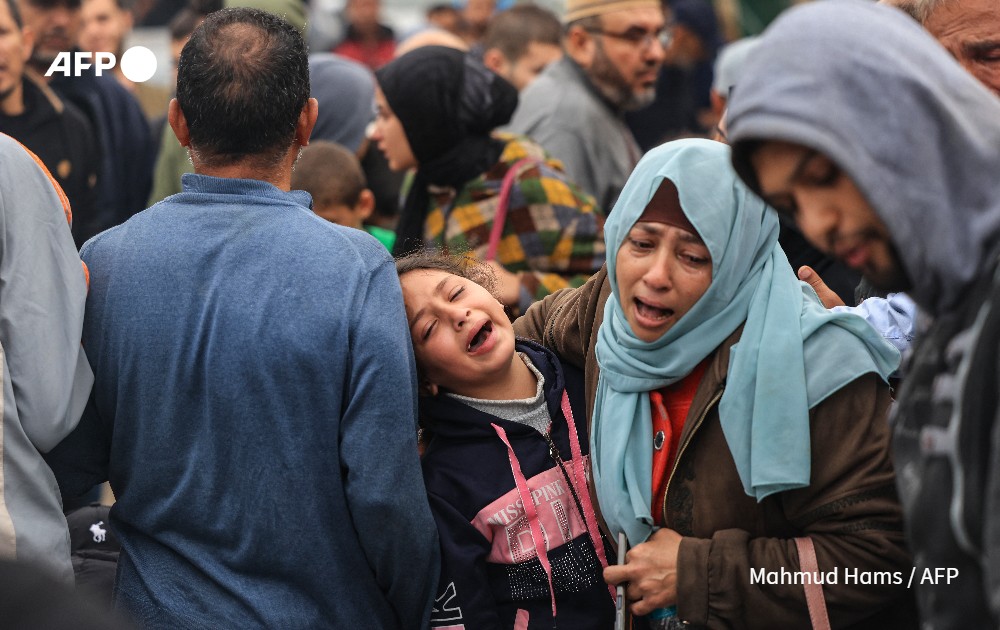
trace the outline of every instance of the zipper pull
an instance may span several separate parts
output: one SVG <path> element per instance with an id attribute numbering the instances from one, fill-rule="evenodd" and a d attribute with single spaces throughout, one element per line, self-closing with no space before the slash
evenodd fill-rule
<path id="1" fill-rule="evenodd" d="M 561 463 L 563 461 L 560 453 L 555 445 L 550 433 L 546 433 L 545 438 L 548 444 L 549 448 L 549 453 L 550 457 L 557 461 Z"/>

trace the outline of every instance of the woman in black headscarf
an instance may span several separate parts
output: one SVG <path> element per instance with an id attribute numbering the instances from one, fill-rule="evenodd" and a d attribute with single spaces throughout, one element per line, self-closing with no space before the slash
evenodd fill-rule
<path id="1" fill-rule="evenodd" d="M 563 287 L 580 285 L 604 263 L 603 216 L 592 198 L 567 179 L 560 163 L 547 155 L 539 145 L 527 138 L 493 131 L 508 122 L 518 102 L 514 87 L 459 50 L 433 46 L 416 49 L 377 70 L 375 140 L 393 170 L 417 169 L 400 217 L 394 254 L 400 254 L 425 246 L 459 251 L 470 250 L 480 259 L 488 259 L 494 222 L 499 223 L 495 259 L 501 297 L 506 304 L 522 311 L 533 301 Z M 500 200 L 506 177 L 510 185 L 506 205 Z"/>

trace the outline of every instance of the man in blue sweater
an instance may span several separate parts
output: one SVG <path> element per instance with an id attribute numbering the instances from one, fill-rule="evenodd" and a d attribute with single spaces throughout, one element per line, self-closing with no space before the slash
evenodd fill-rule
<path id="1" fill-rule="evenodd" d="M 181 144 L 189 149 L 196 173 L 183 176 L 183 191 L 90 240 L 81 252 L 92 273 L 83 340 L 96 375 L 95 393 L 80 427 L 53 451 L 48 459 L 65 491 L 80 492 L 107 477 L 117 497 L 110 523 L 122 544 L 115 601 L 145 628 L 425 628 L 440 564 L 437 540 L 420 473 L 415 436 L 415 371 L 399 285 L 385 247 L 363 232 L 332 224 L 311 213 L 309 194 L 289 190 L 292 167 L 316 120 L 317 103 L 310 98 L 306 49 L 298 33 L 279 18 L 254 9 L 227 9 L 211 15 L 187 43 L 179 62 L 177 98 L 170 103 L 168 119 Z"/>

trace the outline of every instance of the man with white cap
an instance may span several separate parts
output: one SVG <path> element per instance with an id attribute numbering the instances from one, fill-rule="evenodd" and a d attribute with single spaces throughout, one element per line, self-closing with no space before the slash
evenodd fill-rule
<path id="1" fill-rule="evenodd" d="M 563 162 L 570 177 L 609 210 L 642 153 L 623 119 L 624 113 L 649 104 L 655 96 L 656 77 L 664 58 L 664 16 L 659 0 L 566 0 L 563 45 L 566 55 L 562 60 L 549 66 L 539 78 L 521 93 L 520 103 L 509 126 L 510 130 L 531 136 Z"/>

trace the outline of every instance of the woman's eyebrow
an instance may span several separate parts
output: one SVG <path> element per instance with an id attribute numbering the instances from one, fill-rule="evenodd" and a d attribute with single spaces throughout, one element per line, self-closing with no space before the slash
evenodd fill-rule
<path id="1" fill-rule="evenodd" d="M 704 245 L 704 240 L 697 235 L 684 230 L 679 236 L 680 240 L 694 244 L 700 245 Z"/>

